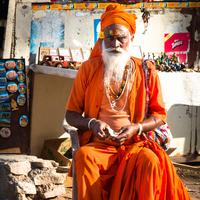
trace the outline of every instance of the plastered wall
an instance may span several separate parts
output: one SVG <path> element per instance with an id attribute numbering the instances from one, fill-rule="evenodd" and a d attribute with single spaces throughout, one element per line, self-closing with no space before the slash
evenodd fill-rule
<path id="1" fill-rule="evenodd" d="M 74 80 L 52 75 L 38 74 L 37 72 L 34 76 L 32 107 L 31 124 L 31 153 L 35 155 L 40 155 L 43 145 L 44 141 L 48 139 L 56 138 L 60 137 L 64 133 L 63 126 L 63 122 L 65 111 L 65 107 L 66 101 L 70 91 L 73 81 Z"/>
<path id="2" fill-rule="evenodd" d="M 179 156 L 183 155 L 196 154 L 200 152 L 200 139 L 199 135 L 200 131 L 200 107 L 198 106 L 193 106 L 176 104 L 176 105 L 171 106 L 168 111 L 168 118 L 167 120 L 172 132 L 174 139 L 174 145 L 175 145 L 177 149 L 170 155 L 172 156 Z"/>

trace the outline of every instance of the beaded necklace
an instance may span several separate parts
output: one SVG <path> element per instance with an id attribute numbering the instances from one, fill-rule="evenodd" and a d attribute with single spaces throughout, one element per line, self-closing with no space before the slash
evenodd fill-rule
<path id="1" fill-rule="evenodd" d="M 119 90 L 117 91 L 113 88 L 109 81 L 105 83 L 105 92 L 110 105 L 113 110 L 118 111 L 123 111 L 126 105 L 128 97 L 129 91 L 130 91 L 131 81 L 130 82 L 132 75 L 131 77 L 133 70 L 133 64 L 131 61 L 125 68 L 121 85 Z M 115 81 L 114 85 L 114 87 L 116 83 L 117 84 Z"/>

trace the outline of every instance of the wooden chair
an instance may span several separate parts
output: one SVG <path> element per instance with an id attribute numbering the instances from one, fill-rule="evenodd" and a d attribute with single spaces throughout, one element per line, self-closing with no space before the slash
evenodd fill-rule
<path id="1" fill-rule="evenodd" d="M 79 147 L 80 146 L 79 143 L 78 134 L 77 129 L 73 127 L 68 125 L 65 125 L 63 126 L 65 131 L 69 134 L 71 139 L 72 153 L 72 175 L 73 179 L 72 186 L 72 200 L 77 200 L 78 198 L 78 193 L 77 193 L 78 191 L 76 179 L 75 165 L 75 161 L 74 156 L 75 152 Z"/>

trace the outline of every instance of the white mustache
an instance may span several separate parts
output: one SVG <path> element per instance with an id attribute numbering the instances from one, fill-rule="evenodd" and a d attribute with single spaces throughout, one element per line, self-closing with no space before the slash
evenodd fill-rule
<path id="1" fill-rule="evenodd" d="M 125 50 L 119 47 L 115 48 L 107 48 L 103 50 L 109 53 L 113 53 L 111 52 L 115 51 L 119 53 L 125 53 L 126 52 L 127 53 Z"/>

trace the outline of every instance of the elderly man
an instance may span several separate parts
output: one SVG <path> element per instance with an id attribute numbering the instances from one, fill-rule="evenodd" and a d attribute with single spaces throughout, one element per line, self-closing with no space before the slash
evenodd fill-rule
<path id="1" fill-rule="evenodd" d="M 145 118 L 146 93 L 144 75 L 142 67 L 142 60 L 131 57 L 130 51 L 135 31 L 135 15 L 127 13 L 118 5 L 109 5 L 101 18 L 101 37 L 96 44 L 89 59 L 83 63 L 79 70 L 72 89 L 66 108 L 66 119 L 69 124 L 79 129 L 79 137 L 81 146 L 75 154 L 77 179 L 78 185 L 78 199 L 93 200 L 129 200 L 184 200 L 190 198 L 181 181 L 177 176 L 174 168 L 165 152 L 159 145 L 152 141 L 144 139 L 141 134 L 152 130 L 166 122 L 166 113 L 162 99 L 161 90 L 158 77 L 153 64 L 149 63 L 149 85 L 150 95 L 149 108 L 150 118 Z"/>

